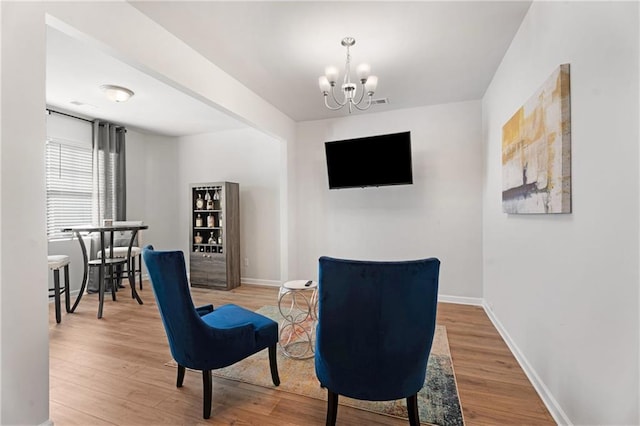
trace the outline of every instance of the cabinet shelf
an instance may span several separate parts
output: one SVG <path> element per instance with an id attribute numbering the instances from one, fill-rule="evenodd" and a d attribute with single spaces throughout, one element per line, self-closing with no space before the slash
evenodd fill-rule
<path id="1" fill-rule="evenodd" d="M 193 229 L 198 231 L 203 230 L 203 231 L 210 230 L 223 229 L 223 227 L 195 227 L 194 225 Z"/>
<path id="2" fill-rule="evenodd" d="M 220 209 L 209 210 L 203 209 L 194 209 L 193 212 L 196 213 L 219 213 L 223 211 Z"/>

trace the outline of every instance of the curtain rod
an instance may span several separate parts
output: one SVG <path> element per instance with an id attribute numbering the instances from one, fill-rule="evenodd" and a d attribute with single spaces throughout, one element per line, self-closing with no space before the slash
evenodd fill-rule
<path id="1" fill-rule="evenodd" d="M 92 120 L 76 116 L 66 113 L 55 110 L 50 108 L 46 108 L 46 112 L 53 113 L 61 115 L 80 120 L 88 122 L 93 124 L 95 120 Z M 127 130 L 124 126 L 116 124 L 114 124 L 115 126 L 124 129 L 125 133 Z M 102 125 L 102 123 L 99 124 Z"/>
<path id="2" fill-rule="evenodd" d="M 50 113 L 53 113 L 69 117 L 81 120 L 86 121 L 90 123 L 93 123 L 93 120 L 88 119 L 80 117 L 54 110 L 50 108 L 46 108 L 46 111 Z"/>

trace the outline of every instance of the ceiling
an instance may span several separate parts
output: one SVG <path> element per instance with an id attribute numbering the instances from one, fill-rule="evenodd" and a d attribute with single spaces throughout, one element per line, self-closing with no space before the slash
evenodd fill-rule
<path id="1" fill-rule="evenodd" d="M 87 44 L 48 26 L 47 33 L 46 90 L 46 101 L 48 106 L 54 109 L 87 118 L 97 118 L 132 127 L 151 133 L 172 136 L 196 134 L 240 128 L 246 128 L 247 126 L 212 107 Z M 107 84 L 123 86 L 136 92 L 128 102 L 116 103 L 107 99 L 99 87 Z"/>
<path id="2" fill-rule="evenodd" d="M 388 98 L 388 105 L 374 105 L 370 112 L 479 99 L 483 95 L 530 5 L 531 1 L 407 2 L 310 2 L 128 1 L 135 7 L 297 122 L 349 115 L 345 110 L 329 111 L 324 106 L 316 81 L 327 65 L 334 65 L 343 71 L 346 51 L 339 43 L 344 36 L 354 36 L 357 41 L 351 52 L 353 66 L 363 62 L 368 62 L 380 81 L 374 99 Z M 244 126 L 214 109 L 81 42 L 52 30 L 48 41 L 47 72 L 47 102 L 73 112 L 81 109 L 85 114 L 167 134 L 190 134 Z M 137 92 L 132 100 L 123 104 L 108 104 L 98 89 L 101 84 L 121 84 Z M 74 100 L 95 106 L 78 106 L 68 103 Z"/>

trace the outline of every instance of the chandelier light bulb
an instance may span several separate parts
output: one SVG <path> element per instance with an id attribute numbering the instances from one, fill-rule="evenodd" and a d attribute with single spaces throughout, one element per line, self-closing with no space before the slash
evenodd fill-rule
<path id="1" fill-rule="evenodd" d="M 339 77 L 339 71 L 336 66 L 326 66 L 324 76 L 319 77 L 318 82 L 320 90 L 323 95 L 325 106 L 331 110 L 337 110 L 347 106 L 350 114 L 355 109 L 362 110 L 366 110 L 370 108 L 372 104 L 372 97 L 377 87 L 378 77 L 370 75 L 371 71 L 370 65 L 365 63 L 360 64 L 356 69 L 357 80 L 351 78 L 350 74 L 351 70 L 350 66 L 351 62 L 350 47 L 355 46 L 355 39 L 351 37 L 344 37 L 340 44 L 345 47 L 347 51 L 345 66 L 345 72 L 343 84 L 339 85 L 336 90 L 337 81 Z M 336 97 L 336 91 L 342 91 L 341 101 Z M 330 103 L 329 98 L 331 98 L 332 106 Z M 358 82 L 361 88 L 358 88 Z"/>
<path id="2" fill-rule="evenodd" d="M 365 91 L 369 94 L 373 94 L 375 91 L 377 87 L 378 81 L 378 77 L 373 75 L 368 77 L 365 83 Z"/>
<path id="3" fill-rule="evenodd" d="M 330 84 L 332 84 L 332 85 L 336 83 L 339 76 L 339 72 L 337 67 L 333 66 L 327 66 L 325 69 L 325 75 Z"/>
<path id="4" fill-rule="evenodd" d="M 331 89 L 331 85 L 329 82 L 329 81 L 326 76 L 323 76 L 319 77 L 319 86 L 322 93 L 328 93 Z"/>
<path id="5" fill-rule="evenodd" d="M 358 65 L 356 71 L 359 81 L 364 82 L 366 81 L 369 76 L 371 71 L 371 67 L 367 64 L 365 63 L 361 63 L 363 64 Z"/>

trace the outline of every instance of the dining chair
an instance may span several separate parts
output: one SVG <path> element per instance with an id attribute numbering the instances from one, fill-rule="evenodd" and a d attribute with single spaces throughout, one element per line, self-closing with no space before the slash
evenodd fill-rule
<path id="1" fill-rule="evenodd" d="M 269 361 L 272 380 L 276 387 L 280 384 L 276 359 L 276 347 L 278 340 L 278 324 L 269 318 L 232 304 L 223 305 L 215 308 L 211 304 L 196 308 L 193 303 L 186 273 L 183 251 L 155 251 L 151 245 L 147 245 L 142 252 L 158 307 L 168 340 L 172 356 L 178 365 L 177 374 L 177 387 L 182 387 L 186 368 L 202 371 L 203 385 L 203 418 L 208 419 L 211 414 L 212 390 L 212 378 L 211 371 L 231 365 L 255 353 L 268 348 Z"/>
<path id="2" fill-rule="evenodd" d="M 56 323 L 61 323 L 61 297 L 64 293 L 65 299 L 65 304 L 66 312 L 69 313 L 70 309 L 69 271 L 70 257 L 66 255 L 48 255 L 48 268 L 53 271 L 54 287 L 49 289 L 49 297 L 54 297 Z M 64 286 L 60 286 L 60 269 L 64 269 Z"/>
<path id="3" fill-rule="evenodd" d="M 380 401 L 406 399 L 410 425 L 419 426 L 417 394 L 424 384 L 428 360 L 435 331 L 440 261 L 436 258 L 408 261 L 383 262 L 350 260 L 321 257 L 319 261 L 318 302 L 318 319 L 316 335 L 315 370 L 320 383 L 328 392 L 326 425 L 335 425 L 339 395 L 361 400 Z"/>
<path id="4" fill-rule="evenodd" d="M 139 283 L 139 288 L 143 290 L 142 275 L 141 242 L 141 233 L 139 230 L 134 237 L 129 258 L 127 258 L 128 251 L 128 247 L 131 241 L 131 236 L 133 231 L 128 230 L 126 231 L 115 231 L 114 236 L 113 258 L 123 258 L 127 260 L 126 264 L 127 270 L 121 269 L 120 278 L 128 277 L 129 271 L 133 271 L 133 281 L 138 275 Z M 142 225 L 144 221 L 113 221 L 114 226 Z M 102 251 L 96 253 L 99 260 L 102 256 Z M 105 252 L 109 255 L 110 251 L 110 247 L 106 247 Z"/>

